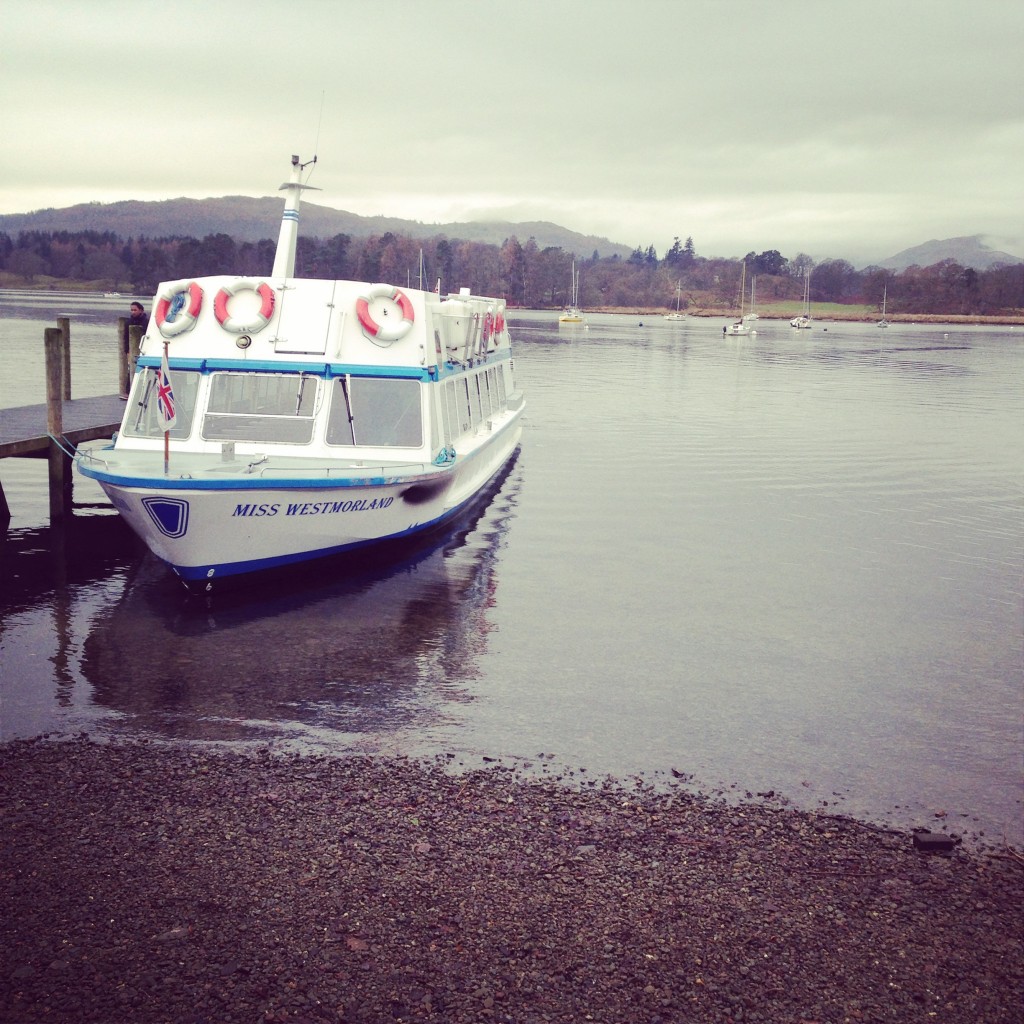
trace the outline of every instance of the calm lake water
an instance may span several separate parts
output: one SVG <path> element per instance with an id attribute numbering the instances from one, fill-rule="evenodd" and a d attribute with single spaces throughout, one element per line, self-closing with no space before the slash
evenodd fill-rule
<path id="1" fill-rule="evenodd" d="M 575 778 L 692 775 L 694 786 L 735 795 L 763 793 L 899 827 L 928 826 L 1022 843 L 1024 329 L 820 324 L 810 333 L 761 320 L 756 338 L 722 338 L 722 321 L 591 315 L 587 329 L 557 327 L 553 313 L 520 313 L 511 319 L 528 416 L 521 454 L 481 507 L 455 531 L 402 555 L 387 571 L 358 566 L 343 584 L 317 578 L 205 602 L 187 599 L 172 575 L 137 546 L 94 484 L 76 478 L 74 522 L 61 535 L 48 530 L 44 463 L 3 459 L 0 471 L 13 515 L 0 560 L 0 741 L 46 733 L 153 737 L 178 742 L 257 744 L 312 751 L 455 755 L 456 765 L 492 757 Z M 0 409 L 43 399 L 42 333 L 58 314 L 72 316 L 74 396 L 111 393 L 116 375 L 115 321 L 129 300 L 18 295 L 0 292 Z"/>

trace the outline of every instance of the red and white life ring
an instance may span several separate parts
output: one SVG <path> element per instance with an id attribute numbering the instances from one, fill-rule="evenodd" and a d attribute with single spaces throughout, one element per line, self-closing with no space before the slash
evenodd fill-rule
<path id="1" fill-rule="evenodd" d="M 266 282 L 257 282 L 251 279 L 240 278 L 222 287 L 217 294 L 214 301 L 214 311 L 219 324 L 227 331 L 238 334 L 259 332 L 268 324 L 273 314 L 275 305 L 275 292 Z M 261 300 L 261 306 L 252 319 L 244 321 L 230 316 L 227 307 L 229 299 L 238 293 L 247 290 L 255 292 Z"/>
<path id="2" fill-rule="evenodd" d="M 156 298 L 155 317 L 158 329 L 165 338 L 171 338 L 190 330 L 195 324 L 202 306 L 203 290 L 196 281 L 186 282 L 179 281 L 166 285 Z"/>
<path id="3" fill-rule="evenodd" d="M 410 300 L 399 288 L 384 284 L 378 284 L 372 286 L 365 295 L 359 297 L 356 304 L 356 310 L 363 332 L 370 340 L 382 345 L 387 345 L 404 337 L 412 327 L 415 319 L 414 309 Z M 378 323 L 372 316 L 369 308 L 370 302 L 377 298 L 387 298 L 397 304 L 402 314 L 401 319 L 385 324 Z"/>
<path id="4" fill-rule="evenodd" d="M 495 337 L 502 334 L 505 330 L 506 325 L 505 316 L 506 307 L 504 303 L 500 303 L 494 315 L 493 333 Z"/>

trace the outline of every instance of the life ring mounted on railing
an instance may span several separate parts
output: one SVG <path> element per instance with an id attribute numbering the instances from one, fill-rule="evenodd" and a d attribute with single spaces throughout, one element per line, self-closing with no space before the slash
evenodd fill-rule
<path id="1" fill-rule="evenodd" d="M 268 324 L 273 315 L 275 304 L 275 294 L 270 285 L 263 281 L 258 282 L 248 278 L 240 278 L 220 288 L 214 300 L 214 311 L 217 319 L 223 329 L 231 333 L 250 334 L 259 332 Z M 228 311 L 228 302 L 234 295 L 244 291 L 252 291 L 260 298 L 260 306 L 251 319 L 243 320 L 231 316 Z"/>
<path id="2" fill-rule="evenodd" d="M 399 288 L 385 284 L 372 285 L 365 295 L 359 297 L 356 304 L 356 311 L 363 333 L 373 342 L 382 346 L 388 345 L 404 337 L 411 329 L 415 320 L 414 309 L 410 300 Z M 401 315 L 400 319 L 392 318 L 386 323 L 379 323 L 373 316 L 370 310 L 370 302 L 378 298 L 388 299 L 397 305 Z M 387 308 L 382 311 L 387 316 Z"/>
<path id="3" fill-rule="evenodd" d="M 155 316 L 157 327 L 164 338 L 171 338 L 190 330 L 195 324 L 202 306 L 203 290 L 196 281 L 184 282 L 179 281 L 166 285 L 156 298 Z"/>

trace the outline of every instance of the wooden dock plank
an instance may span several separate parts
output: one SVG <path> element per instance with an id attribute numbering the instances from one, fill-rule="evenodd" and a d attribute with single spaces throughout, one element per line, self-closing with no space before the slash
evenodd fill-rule
<path id="1" fill-rule="evenodd" d="M 70 444 L 76 445 L 86 441 L 110 437 L 120 426 L 126 403 L 115 395 L 63 400 L 63 435 Z M 49 438 L 47 430 L 47 405 L 43 404 L 0 410 L 0 457 L 46 457 L 49 450 Z"/>

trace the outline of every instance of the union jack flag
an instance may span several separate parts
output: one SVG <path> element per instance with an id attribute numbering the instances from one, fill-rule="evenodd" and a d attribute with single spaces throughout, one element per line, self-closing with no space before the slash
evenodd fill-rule
<path id="1" fill-rule="evenodd" d="M 176 425 L 176 412 L 174 395 L 169 375 L 166 348 L 162 357 L 161 367 L 157 379 L 157 392 L 158 418 L 162 430 L 168 431 Z"/>

